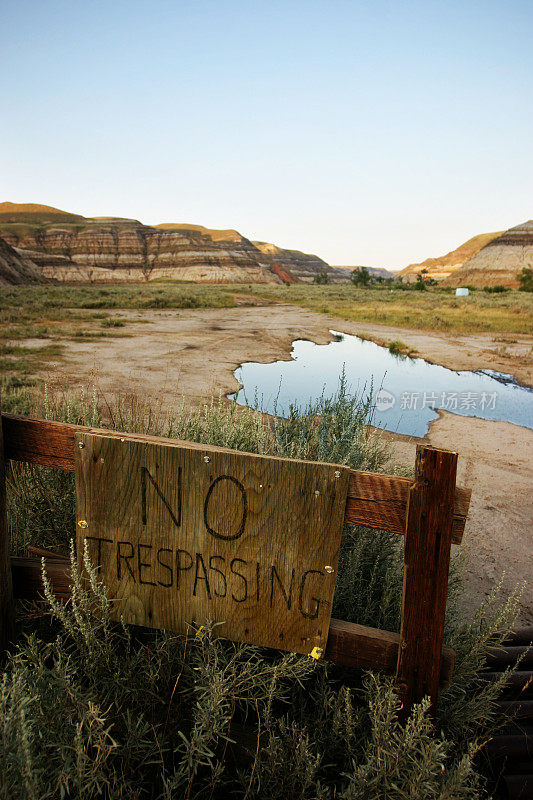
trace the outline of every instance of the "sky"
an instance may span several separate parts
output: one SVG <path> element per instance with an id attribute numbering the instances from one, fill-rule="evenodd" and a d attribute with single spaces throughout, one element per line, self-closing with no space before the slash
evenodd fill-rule
<path id="1" fill-rule="evenodd" d="M 2 87 L 0 201 L 43 203 L 88 216 L 124 216 L 147 223 L 190 222 L 213 228 L 234 228 L 247 237 L 318 254 L 331 264 L 400 267 L 450 250 L 477 233 L 507 229 L 533 217 L 533 1 L 451 0 L 262 0 L 114 1 L 0 0 Z"/>

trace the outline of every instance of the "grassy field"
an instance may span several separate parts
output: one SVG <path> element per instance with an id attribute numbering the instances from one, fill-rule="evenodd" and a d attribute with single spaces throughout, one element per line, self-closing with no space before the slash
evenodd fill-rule
<path id="1" fill-rule="evenodd" d="M 127 329 L 127 320 L 121 317 L 120 310 L 184 308 L 222 308 L 236 305 L 231 293 L 226 287 L 190 284 L 154 282 L 150 284 L 103 286 L 88 285 L 72 286 L 31 286 L 2 288 L 0 295 L 0 367 L 5 389 L 32 384 L 34 373 L 61 357 L 64 341 L 87 341 L 131 336 Z"/>
<path id="2" fill-rule="evenodd" d="M 290 286 L 268 285 L 257 285 L 246 287 L 240 291 L 274 301 L 282 301 L 332 315 L 346 320 L 376 323 L 407 328 L 458 333 L 531 333 L 533 329 L 533 294 L 515 291 L 494 294 L 479 290 L 473 292 L 466 298 L 456 298 L 453 291 L 435 288 L 422 291 L 394 289 L 388 286 L 382 287 L 361 288 L 348 284 L 341 284 L 320 286 L 299 284 Z"/>
<path id="3" fill-rule="evenodd" d="M 17 386 L 31 384 L 34 375 L 49 363 L 61 357 L 63 342 L 81 340 L 87 341 L 130 336 L 127 317 L 120 312 L 124 310 L 226 308 L 256 303 L 259 298 L 274 303 L 285 302 L 348 320 L 377 323 L 409 328 L 460 333 L 526 334 L 532 331 L 533 295 L 515 290 L 496 295 L 477 290 L 467 298 L 456 298 L 452 292 L 432 288 L 424 292 L 377 287 L 361 288 L 350 285 L 208 285 L 158 281 L 146 284 L 123 285 L 35 286 L 3 288 L 0 294 L 0 364 L 5 383 Z"/>

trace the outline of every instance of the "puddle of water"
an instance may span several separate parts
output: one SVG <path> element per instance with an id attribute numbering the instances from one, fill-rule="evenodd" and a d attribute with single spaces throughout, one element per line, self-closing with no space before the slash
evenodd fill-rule
<path id="1" fill-rule="evenodd" d="M 427 432 L 429 423 L 437 417 L 436 409 L 443 409 L 455 414 L 509 422 L 533 429 L 533 390 L 517 383 L 513 376 L 488 370 L 455 372 L 439 365 L 430 364 L 421 358 L 410 358 L 393 355 L 385 348 L 355 336 L 330 331 L 341 339 L 321 346 L 305 340 L 293 341 L 292 361 L 279 361 L 269 364 L 245 362 L 234 373 L 243 388 L 229 397 L 242 405 L 253 405 L 255 396 L 259 397 L 263 410 L 272 413 L 277 399 L 277 414 L 284 415 L 291 403 L 305 406 L 309 401 L 318 399 L 320 395 L 331 396 L 337 391 L 339 378 L 344 366 L 347 381 L 354 393 L 368 392 L 372 381 L 376 400 L 374 425 L 399 433 L 421 437 Z"/>

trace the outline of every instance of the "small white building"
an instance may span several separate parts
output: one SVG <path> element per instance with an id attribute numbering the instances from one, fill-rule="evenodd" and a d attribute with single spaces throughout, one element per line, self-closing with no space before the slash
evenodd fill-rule
<path id="1" fill-rule="evenodd" d="M 456 288 L 456 296 L 468 296 L 469 294 L 469 289 L 467 288 L 461 287 L 463 288 Z"/>

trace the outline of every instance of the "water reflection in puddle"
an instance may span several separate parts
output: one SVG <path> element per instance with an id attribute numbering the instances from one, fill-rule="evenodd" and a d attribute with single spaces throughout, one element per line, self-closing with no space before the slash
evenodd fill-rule
<path id="1" fill-rule="evenodd" d="M 431 364 L 422 359 L 393 355 L 385 348 L 355 336 L 331 331 L 338 339 L 326 345 L 319 345 L 303 340 L 293 341 L 292 361 L 279 361 L 269 364 L 245 362 L 234 373 L 244 388 L 229 397 L 242 405 L 253 405 L 255 396 L 259 397 L 264 411 L 272 413 L 277 401 L 277 413 L 283 415 L 293 401 L 302 406 L 323 394 L 332 396 L 338 388 L 339 377 L 344 366 L 348 383 L 354 393 L 368 391 L 373 382 L 376 405 L 374 424 L 385 429 L 408 435 L 424 436 L 431 421 L 437 417 L 436 409 L 443 409 L 455 414 L 509 422 L 533 429 L 533 390 L 517 383 L 512 376 L 487 370 L 457 372 L 438 365 Z"/>

